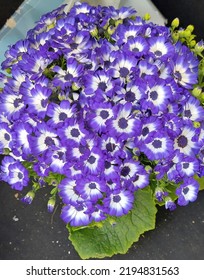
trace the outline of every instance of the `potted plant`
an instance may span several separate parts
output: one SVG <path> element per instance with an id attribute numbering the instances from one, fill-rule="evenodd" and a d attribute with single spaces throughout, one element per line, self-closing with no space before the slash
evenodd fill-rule
<path id="1" fill-rule="evenodd" d="M 155 222 L 158 205 L 165 205 L 166 209 L 174 210 L 176 205 L 183 206 L 195 201 L 202 187 L 203 165 L 203 84 L 203 66 L 202 53 L 204 48 L 202 42 L 196 42 L 191 24 L 185 29 L 179 28 L 178 18 L 173 21 L 170 28 L 151 22 L 148 13 L 142 17 L 138 16 L 133 7 L 92 6 L 87 3 L 76 2 L 70 11 L 64 5 L 42 16 L 33 29 L 29 30 L 26 38 L 19 41 L 8 49 L 1 69 L 8 73 L 1 73 L 0 80 L 2 84 L 0 99 L 0 151 L 4 156 L 1 163 L 1 179 L 10 185 L 14 190 L 21 191 L 29 185 L 31 189 L 21 200 L 30 205 L 38 191 L 45 187 L 49 190 L 48 211 L 53 213 L 57 197 L 61 199 L 63 204 L 61 216 L 69 232 L 69 237 L 81 258 L 102 258 L 119 253 L 124 254 L 130 247 L 144 232 L 155 228 Z"/>

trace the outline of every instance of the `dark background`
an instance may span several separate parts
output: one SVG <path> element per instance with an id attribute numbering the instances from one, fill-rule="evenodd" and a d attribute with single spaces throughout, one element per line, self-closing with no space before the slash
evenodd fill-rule
<path id="1" fill-rule="evenodd" d="M 48 196 L 46 189 L 41 189 L 37 194 L 37 196 L 32 205 L 26 206 L 19 201 L 22 195 L 11 189 L 6 184 L 2 183 L 0 185 L 0 259 L 12 260 L 29 259 L 56 259 L 61 260 L 72 259 L 80 259 L 68 239 L 68 235 L 63 221 L 59 218 L 60 212 L 60 205 L 58 202 L 56 211 L 53 215 L 46 212 L 46 204 Z M 204 191 L 201 191 L 196 201 L 185 207 L 178 207 L 176 211 L 172 212 L 167 211 L 162 207 L 158 209 L 156 225 L 156 229 L 145 233 L 138 242 L 134 244 L 127 254 L 123 255 L 115 255 L 110 259 L 149 259 L 168 260 L 172 259 L 177 260 L 186 259 L 195 260 L 204 259 Z M 204 0 L 187 1 L 177 0 L 155 0 L 153 1 L 170 23 L 175 17 L 179 17 L 182 26 L 185 27 L 189 24 L 194 24 L 198 40 L 204 37 Z M 13 13 L 23 1 L 20 0 L 0 0 L 0 28 Z"/>

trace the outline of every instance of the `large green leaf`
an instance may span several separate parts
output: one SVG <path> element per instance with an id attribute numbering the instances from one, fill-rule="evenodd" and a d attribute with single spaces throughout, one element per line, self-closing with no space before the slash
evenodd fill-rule
<path id="1" fill-rule="evenodd" d="M 155 222 L 157 209 L 156 209 L 154 200 L 150 188 L 145 188 L 144 190 L 140 190 L 136 192 L 135 199 L 135 203 L 133 209 L 127 215 L 114 219 L 114 223 L 109 220 L 104 222 L 102 227 L 88 227 L 76 230 L 72 230 L 72 228 L 68 227 L 70 233 L 69 238 L 72 242 L 76 250 L 82 259 L 95 258 L 103 258 L 107 256 L 111 256 L 118 253 L 125 254 L 134 242 L 138 241 L 140 235 L 146 231 L 151 230 L 155 228 Z"/>

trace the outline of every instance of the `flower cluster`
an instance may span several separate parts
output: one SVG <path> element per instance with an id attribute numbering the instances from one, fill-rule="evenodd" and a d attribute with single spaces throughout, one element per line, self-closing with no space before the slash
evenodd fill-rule
<path id="1" fill-rule="evenodd" d="M 43 185 L 51 175 L 61 176 L 57 188 L 64 204 L 61 215 L 63 220 L 73 226 L 81 226 L 106 219 L 108 215 L 119 216 L 127 214 L 132 208 L 138 190 L 150 185 L 153 189 L 156 200 L 165 202 L 167 208 L 172 209 L 176 207 L 165 186 L 176 186 L 175 191 L 180 206 L 196 199 L 199 186 L 193 175 L 204 175 L 203 161 L 204 153 L 203 145 L 204 137 L 204 110 L 199 101 L 190 93 L 197 81 L 199 61 L 187 47 L 179 42 L 173 43 L 169 29 L 144 20 L 136 14 L 134 9 L 124 7 L 118 10 L 111 7 L 92 7 L 85 3 L 76 3 L 69 13 L 65 12 L 65 5 L 43 16 L 33 29 L 28 32 L 26 39 L 21 40 L 9 48 L 2 66 L 9 74 L 0 73 L 0 81 L 3 85 L 0 96 L 0 153 L 5 155 L 2 161 L 0 178 L 17 190 L 21 190 L 29 184 L 30 173 Z M 23 200 L 29 203 L 32 201 L 35 192 L 31 191 Z M 54 206 L 53 197 L 48 207 L 51 212 Z"/>

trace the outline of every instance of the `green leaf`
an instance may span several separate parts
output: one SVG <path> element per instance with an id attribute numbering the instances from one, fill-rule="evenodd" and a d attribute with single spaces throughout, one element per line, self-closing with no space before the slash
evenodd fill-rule
<path id="1" fill-rule="evenodd" d="M 112 255 L 120 253 L 121 254 L 125 254 L 134 242 L 138 241 L 140 235 L 146 231 L 151 230 L 155 228 L 155 222 L 157 209 L 156 208 L 151 189 L 146 187 L 144 190 L 140 190 L 136 192 L 135 199 L 135 203 L 133 209 L 126 215 L 121 217 L 110 219 L 105 220 L 102 227 L 88 227 L 80 229 L 76 231 L 72 230 L 72 228 L 68 226 L 67 227 L 70 233 L 69 238 L 78 253 L 82 259 L 95 258 L 103 258 L 107 256 L 111 257 Z"/>
<path id="2" fill-rule="evenodd" d="M 201 178 L 196 175 L 194 176 L 195 180 L 197 180 L 200 186 L 199 190 L 204 190 L 204 177 L 201 177 Z"/>

